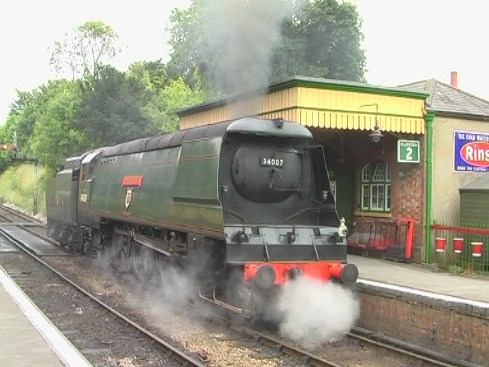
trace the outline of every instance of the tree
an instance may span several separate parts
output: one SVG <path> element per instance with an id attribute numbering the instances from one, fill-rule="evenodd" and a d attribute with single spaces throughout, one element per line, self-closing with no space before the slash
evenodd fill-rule
<path id="1" fill-rule="evenodd" d="M 33 156 L 38 159 L 41 163 L 53 168 L 62 163 L 65 157 L 77 154 L 84 150 L 86 144 L 83 134 L 73 125 L 74 114 L 81 100 L 82 90 L 79 83 L 75 81 L 58 80 L 48 82 L 48 84 L 40 87 L 41 93 L 42 104 L 38 105 L 35 112 L 36 120 L 34 130 L 27 143 L 29 146 Z"/>
<path id="2" fill-rule="evenodd" d="M 12 104 L 3 131 L 3 141 L 13 143 L 14 135 L 18 149 L 24 155 L 29 154 L 29 147 L 27 143 L 31 136 L 34 130 L 35 124 L 41 111 L 44 101 L 42 89 L 38 88 L 28 92 L 17 91 L 17 98 Z"/>
<path id="3" fill-rule="evenodd" d="M 117 54 L 120 50 L 117 45 L 118 36 L 116 32 L 109 26 L 100 21 L 89 21 L 78 27 L 70 34 L 66 34 L 63 40 L 55 42 L 51 56 L 50 63 L 54 68 L 58 75 L 68 71 L 71 73 L 72 80 L 76 79 L 79 75 L 86 79 L 96 79 L 98 75 L 98 70 Z"/>
<path id="4" fill-rule="evenodd" d="M 142 109 L 152 97 L 151 92 L 146 89 L 144 85 L 134 78 L 126 78 L 124 74 L 111 67 L 107 66 L 100 70 L 99 78 L 94 81 L 92 90 L 86 91 L 75 115 L 75 126 L 85 134 L 86 141 L 90 143 L 90 148 L 95 148 L 117 144 L 133 139 L 139 138 L 159 133 L 160 129 L 158 122 L 152 120 L 145 115 Z"/>
<path id="5" fill-rule="evenodd" d="M 170 20 L 172 24 L 169 29 L 170 35 L 169 43 L 172 47 L 171 58 L 167 66 L 168 74 L 170 78 L 183 78 L 184 82 L 192 88 L 196 87 L 199 79 L 195 77 L 199 74 L 200 60 L 198 49 L 196 46 L 199 42 L 201 22 L 206 20 L 202 18 L 202 9 L 205 0 L 193 0 L 189 8 L 181 10 L 175 7 L 170 16 Z"/>
<path id="6" fill-rule="evenodd" d="M 204 102 L 204 94 L 201 92 L 194 92 L 181 78 L 176 80 L 171 81 L 169 85 L 163 89 L 159 97 L 164 107 L 162 119 L 163 123 L 162 128 L 163 132 L 170 132 L 178 130 L 178 121 L 177 111 L 184 108 Z"/>
<path id="7" fill-rule="evenodd" d="M 157 92 L 162 89 L 169 84 L 170 80 L 167 75 L 167 72 L 165 66 L 160 59 L 156 61 L 151 61 L 135 62 L 130 65 L 126 73 L 126 77 L 136 79 L 140 82 L 147 88 L 155 92 Z"/>
<path id="8" fill-rule="evenodd" d="M 301 10 L 296 21 L 291 21 L 287 24 L 289 33 L 288 40 L 294 41 L 300 39 L 300 46 L 292 53 L 297 56 L 298 52 L 303 54 L 303 63 L 295 64 L 291 72 L 295 74 L 302 74 L 334 79 L 339 79 L 353 81 L 364 81 L 365 65 L 365 52 L 360 48 L 363 37 L 361 30 L 361 22 L 355 6 L 349 2 L 339 3 L 335 0 L 317 0 L 313 2 L 307 2 Z M 283 58 L 287 57 L 287 53 L 281 52 L 282 57 L 275 60 L 278 65 L 289 62 Z"/>
<path id="9" fill-rule="evenodd" d="M 161 131 L 166 132 L 171 132 L 178 129 L 178 118 L 176 111 L 185 107 L 204 102 L 204 95 L 202 91 L 193 89 L 188 86 L 182 78 L 170 79 L 167 75 L 167 71 L 165 65 L 158 61 L 153 62 L 139 62 L 131 64 L 126 74 L 126 78 L 136 80 L 146 87 L 146 94 L 148 98 L 145 98 L 141 107 L 141 112 L 148 118 L 160 127 Z"/>

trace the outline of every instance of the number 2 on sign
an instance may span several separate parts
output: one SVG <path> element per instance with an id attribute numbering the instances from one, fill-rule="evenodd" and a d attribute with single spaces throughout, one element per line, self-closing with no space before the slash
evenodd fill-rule
<path id="1" fill-rule="evenodd" d="M 412 147 L 407 147 L 406 150 L 406 160 L 411 160 L 413 159 L 412 154 L 413 154 L 413 150 Z"/>

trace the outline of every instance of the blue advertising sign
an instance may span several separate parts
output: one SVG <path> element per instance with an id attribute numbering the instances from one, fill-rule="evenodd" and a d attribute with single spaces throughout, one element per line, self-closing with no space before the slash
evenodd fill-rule
<path id="1" fill-rule="evenodd" d="M 454 171 L 489 172 L 489 133 L 474 132 L 458 130 L 454 130 Z"/>

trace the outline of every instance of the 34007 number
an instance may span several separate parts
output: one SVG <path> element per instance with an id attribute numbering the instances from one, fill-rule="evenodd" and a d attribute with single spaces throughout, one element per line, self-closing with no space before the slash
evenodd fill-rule
<path id="1" fill-rule="evenodd" d="M 261 158 L 260 159 L 260 165 L 262 166 L 279 167 L 283 167 L 284 165 L 284 159 L 277 158 L 263 157 Z"/>

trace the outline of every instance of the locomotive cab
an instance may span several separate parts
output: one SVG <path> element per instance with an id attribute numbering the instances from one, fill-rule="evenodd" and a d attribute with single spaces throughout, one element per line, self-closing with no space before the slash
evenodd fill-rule
<path id="1" fill-rule="evenodd" d="M 55 177 L 49 178 L 46 187 L 46 199 L 47 227 L 48 235 L 51 236 L 63 245 L 67 244 L 72 238 L 73 228 L 78 224 L 78 193 L 80 170 L 80 157 L 72 157 L 66 159 L 62 168 L 58 170 Z"/>

